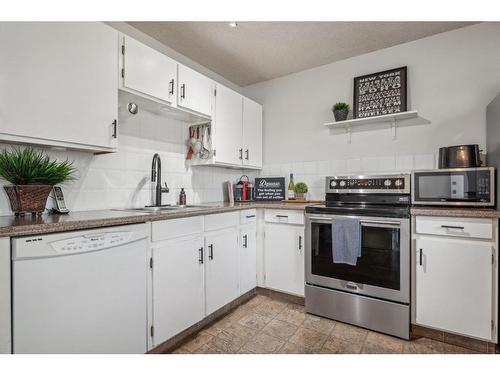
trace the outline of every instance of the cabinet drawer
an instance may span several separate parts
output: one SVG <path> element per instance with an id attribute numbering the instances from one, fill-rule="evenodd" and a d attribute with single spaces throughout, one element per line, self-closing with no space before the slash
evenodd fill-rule
<path id="1" fill-rule="evenodd" d="M 304 212 L 297 210 L 275 210 L 269 209 L 271 210 L 265 210 L 265 221 L 268 222 L 280 223 L 304 225 Z"/>
<path id="2" fill-rule="evenodd" d="M 182 236 L 195 234 L 203 232 L 203 216 L 194 216 L 196 217 L 191 217 L 152 222 L 152 241 L 154 242 Z"/>
<path id="3" fill-rule="evenodd" d="M 255 223 L 256 221 L 256 209 L 252 209 L 248 210 L 245 210 L 240 212 L 240 223 L 243 224 Z"/>
<path id="4" fill-rule="evenodd" d="M 226 228 L 233 226 L 237 226 L 239 223 L 239 212 L 232 212 L 228 213 L 214 214 L 205 216 L 205 231 L 216 230 Z"/>
<path id="5" fill-rule="evenodd" d="M 416 234 L 428 234 L 449 236 L 456 237 L 492 239 L 493 237 L 493 223 L 491 219 L 479 218 L 442 217 L 424 216 L 416 216 Z"/>

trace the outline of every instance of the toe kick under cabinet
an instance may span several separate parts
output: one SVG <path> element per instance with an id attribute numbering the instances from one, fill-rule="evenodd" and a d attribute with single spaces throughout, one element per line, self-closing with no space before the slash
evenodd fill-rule
<path id="1" fill-rule="evenodd" d="M 413 320 L 415 324 L 497 343 L 498 321 L 498 219 L 416 216 L 414 221 L 413 244 Z"/>
<path id="2" fill-rule="evenodd" d="M 157 346 L 200 321 L 217 310 L 255 287 L 256 283 L 256 252 L 255 209 L 233 212 L 152 222 L 152 262 L 152 312 L 151 334 L 152 347 Z"/>

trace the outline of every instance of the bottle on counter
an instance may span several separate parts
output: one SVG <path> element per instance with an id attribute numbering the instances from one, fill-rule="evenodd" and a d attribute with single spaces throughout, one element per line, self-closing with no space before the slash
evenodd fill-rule
<path id="1" fill-rule="evenodd" d="M 287 198 L 290 200 L 294 200 L 295 198 L 295 187 L 293 179 L 293 173 L 290 173 L 290 177 L 287 192 Z"/>
<path id="2" fill-rule="evenodd" d="M 181 187 L 181 191 L 179 197 L 179 205 L 183 206 L 186 205 L 186 194 L 183 187 L 182 189 Z"/>

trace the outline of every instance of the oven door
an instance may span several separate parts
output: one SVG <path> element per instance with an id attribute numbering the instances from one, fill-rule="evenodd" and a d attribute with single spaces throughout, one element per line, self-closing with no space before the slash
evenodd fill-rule
<path id="1" fill-rule="evenodd" d="M 405 303 L 409 303 L 410 279 L 410 218 L 387 218 L 359 216 L 348 216 L 360 220 L 361 226 L 361 236 L 362 252 L 355 266 L 333 262 L 332 247 L 332 218 L 347 216 L 331 215 L 306 214 L 306 283 L 345 291 L 357 294 Z"/>

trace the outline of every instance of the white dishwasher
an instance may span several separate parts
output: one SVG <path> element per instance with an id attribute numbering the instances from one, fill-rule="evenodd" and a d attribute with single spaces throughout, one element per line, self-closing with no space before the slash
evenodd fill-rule
<path id="1" fill-rule="evenodd" d="M 145 353 L 147 349 L 147 321 L 148 227 L 145 223 L 115 227 L 17 238 L 12 240 L 12 266 L 13 353 Z"/>

